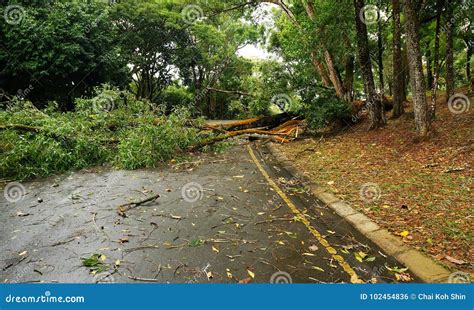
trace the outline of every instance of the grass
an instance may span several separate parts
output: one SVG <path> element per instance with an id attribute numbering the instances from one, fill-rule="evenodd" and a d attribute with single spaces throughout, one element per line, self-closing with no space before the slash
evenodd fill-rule
<path id="1" fill-rule="evenodd" d="M 415 134 L 414 129 L 413 114 L 410 110 L 400 119 L 390 120 L 386 127 L 377 131 L 367 132 L 365 121 L 339 134 L 323 139 L 314 138 L 296 141 L 290 144 L 278 146 L 289 157 L 316 182 L 325 187 L 407 243 L 423 251 L 451 267 L 468 269 L 469 265 L 453 265 L 446 260 L 447 255 L 470 263 L 474 253 L 472 245 L 472 221 L 474 214 L 472 207 L 473 174 L 472 145 L 474 141 L 474 120 L 472 110 L 457 115 L 450 112 L 445 103 L 445 98 L 440 98 L 433 135 L 429 141 L 421 143 L 414 143 Z M 371 202 L 363 201 L 360 196 L 360 188 L 368 182 L 376 183 L 380 189 L 381 195 L 378 200 Z M 408 237 L 402 237 L 397 234 L 405 230 L 410 232 Z M 461 171 L 445 172 L 454 168 L 461 168 Z"/>

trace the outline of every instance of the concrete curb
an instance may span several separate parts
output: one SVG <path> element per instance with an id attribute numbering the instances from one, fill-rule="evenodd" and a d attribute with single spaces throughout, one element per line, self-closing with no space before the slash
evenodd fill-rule
<path id="1" fill-rule="evenodd" d="M 346 203 L 313 182 L 308 178 L 289 161 L 285 154 L 278 150 L 273 143 L 266 143 L 267 148 L 277 161 L 281 163 L 284 169 L 303 180 L 314 195 L 336 213 L 378 246 L 386 253 L 392 256 L 399 262 L 409 268 L 410 271 L 422 281 L 428 283 L 446 283 L 451 272 L 446 269 L 424 254 L 417 250 L 413 249 L 404 243 L 385 229 L 382 228 L 363 214 L 355 210 Z"/>

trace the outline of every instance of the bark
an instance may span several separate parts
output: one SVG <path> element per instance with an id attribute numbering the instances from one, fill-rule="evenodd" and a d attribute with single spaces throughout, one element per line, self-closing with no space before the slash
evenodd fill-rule
<path id="1" fill-rule="evenodd" d="M 244 120 L 230 122 L 224 123 L 221 125 L 205 125 L 212 129 L 218 128 L 223 129 L 228 131 L 231 130 L 239 130 L 253 128 L 260 128 L 264 127 L 269 128 L 273 128 L 283 123 L 293 119 L 297 118 L 297 116 L 291 114 L 285 113 L 274 115 L 255 118 L 252 118 Z"/>
<path id="2" fill-rule="evenodd" d="M 332 56 L 329 51 L 325 48 L 324 54 L 325 60 L 328 67 L 329 75 L 329 77 L 335 89 L 336 93 L 336 95 L 340 98 L 344 98 L 345 92 L 345 90 L 337 70 L 334 63 Z"/>
<path id="3" fill-rule="evenodd" d="M 378 50 L 377 57 L 378 69 L 379 81 L 380 93 L 382 97 L 384 94 L 384 89 L 385 87 L 384 82 L 384 78 L 383 53 L 384 49 L 383 45 L 382 30 L 382 21 L 383 20 L 379 19 L 377 25 L 377 42 Z"/>
<path id="4" fill-rule="evenodd" d="M 403 72 L 402 76 L 403 80 L 403 84 L 402 91 L 403 89 L 402 96 L 402 100 L 405 101 L 407 100 L 407 95 L 410 77 L 409 67 L 408 62 L 408 55 L 407 50 L 405 45 L 405 48 L 402 48 L 402 52 Z"/>
<path id="5" fill-rule="evenodd" d="M 346 93 L 345 97 L 348 102 L 352 102 L 354 98 L 353 97 L 353 92 L 354 72 L 354 56 L 350 54 L 350 55 L 347 56 L 345 64 L 345 71 L 344 86 Z"/>
<path id="6" fill-rule="evenodd" d="M 403 67 L 402 55 L 401 46 L 401 41 L 400 8 L 400 4 L 399 0 L 392 0 L 393 16 L 393 82 L 392 86 L 393 96 L 393 112 L 392 117 L 397 118 L 401 116 L 404 112 L 404 108 L 403 104 L 404 98 L 403 99 L 404 86 L 405 82 L 404 79 L 405 73 Z"/>
<path id="7" fill-rule="evenodd" d="M 448 20 L 446 28 L 446 91 L 448 100 L 454 93 L 454 85 L 455 87 L 454 78 L 454 66 L 453 43 L 453 37 L 454 23 L 455 21 L 453 17 L 452 19 L 453 5 L 452 1 L 448 1 L 447 20 Z"/>
<path id="8" fill-rule="evenodd" d="M 330 87 L 331 85 L 331 81 L 329 77 L 326 69 L 324 65 L 320 62 L 317 59 L 315 52 L 312 52 L 311 55 L 311 59 L 314 66 L 316 70 L 321 78 L 324 87 Z"/>
<path id="9" fill-rule="evenodd" d="M 368 37 L 366 25 L 362 21 L 360 18 L 360 13 L 364 5 L 364 0 L 354 0 L 356 29 L 357 35 L 357 42 L 359 54 L 359 61 L 363 77 L 366 96 L 370 119 L 369 130 L 380 128 L 385 124 L 385 119 L 384 112 L 382 108 L 381 100 L 378 100 L 376 94 L 369 48 L 368 41 Z"/>
<path id="10" fill-rule="evenodd" d="M 424 81 L 421 52 L 418 31 L 417 9 L 416 11 L 417 0 L 406 0 L 404 6 L 405 30 L 408 54 L 408 61 L 410 72 L 410 78 L 412 90 L 413 103 L 414 109 L 416 130 L 418 138 L 423 139 L 427 137 L 430 131 L 430 120 L 427 109 L 425 79 Z"/>
<path id="11" fill-rule="evenodd" d="M 474 91 L 473 83 L 471 75 L 471 64 L 470 64 L 473 52 L 473 50 L 471 42 L 467 39 L 465 42 L 467 46 L 466 59 L 466 76 L 467 82 L 471 85 L 471 89 L 473 89 Z"/>
<path id="12" fill-rule="evenodd" d="M 427 43 L 426 46 L 426 51 L 425 55 L 426 61 L 426 72 L 427 76 L 426 77 L 426 81 L 428 86 L 433 84 L 433 78 L 432 63 L 431 52 L 429 47 L 429 43 Z"/>
<path id="13" fill-rule="evenodd" d="M 437 93 L 439 74 L 440 67 L 439 64 L 439 52 L 440 30 L 440 25 L 441 17 L 444 1 L 445 0 L 437 0 L 437 15 L 436 19 L 435 42 L 434 51 L 433 68 L 434 72 L 433 77 L 432 84 L 432 91 L 430 111 L 430 116 L 433 120 L 436 116 L 436 109 Z"/>

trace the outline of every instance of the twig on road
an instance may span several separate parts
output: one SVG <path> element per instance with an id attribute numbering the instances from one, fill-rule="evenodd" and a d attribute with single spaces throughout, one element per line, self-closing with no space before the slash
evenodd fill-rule
<path id="1" fill-rule="evenodd" d="M 152 201 L 155 200 L 161 196 L 158 194 L 155 195 L 150 197 L 149 197 L 143 200 L 129 203 L 121 205 L 117 207 L 117 212 L 120 216 L 125 217 L 127 217 L 126 212 L 131 210 L 141 205 Z"/>
<path id="2" fill-rule="evenodd" d="M 160 280 L 147 278 L 144 278 L 132 276 L 126 276 L 130 279 L 138 281 L 147 282 L 160 282 Z"/>

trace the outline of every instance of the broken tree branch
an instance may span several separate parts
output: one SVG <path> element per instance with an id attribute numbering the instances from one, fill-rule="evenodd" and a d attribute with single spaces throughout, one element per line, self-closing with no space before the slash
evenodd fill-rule
<path id="1" fill-rule="evenodd" d="M 117 207 L 117 211 L 120 216 L 125 217 L 126 217 L 126 212 L 137 207 L 141 205 L 152 201 L 155 200 L 161 196 L 158 194 L 155 195 L 150 197 L 149 197 L 143 200 L 129 203 L 124 204 Z"/>

